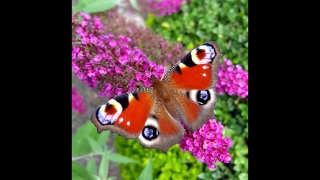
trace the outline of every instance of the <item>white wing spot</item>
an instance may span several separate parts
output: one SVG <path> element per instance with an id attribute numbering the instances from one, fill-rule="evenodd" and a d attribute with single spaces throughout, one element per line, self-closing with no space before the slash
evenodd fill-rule
<path id="1" fill-rule="evenodd" d="M 203 66 L 202 68 L 204 69 L 208 69 L 210 67 L 208 66 Z"/>
<path id="2" fill-rule="evenodd" d="M 128 121 L 127 124 L 127 126 L 130 126 L 130 121 Z"/>
<path id="3" fill-rule="evenodd" d="M 201 74 L 205 77 L 206 77 L 206 74 L 205 73 Z"/>
<path id="4" fill-rule="evenodd" d="M 123 122 L 123 118 L 120 118 L 119 120 L 119 124 Z"/>

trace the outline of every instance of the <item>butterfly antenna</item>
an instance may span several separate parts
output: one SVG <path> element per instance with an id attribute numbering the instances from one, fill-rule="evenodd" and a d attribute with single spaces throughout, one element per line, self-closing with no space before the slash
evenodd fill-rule
<path id="1" fill-rule="evenodd" d="M 160 59 L 162 54 L 162 43 L 161 42 L 159 43 L 160 47 L 160 52 L 158 56 L 157 63 L 157 65 L 160 65 L 161 61 L 160 63 Z"/>
<path id="2" fill-rule="evenodd" d="M 160 47 L 160 52 L 158 56 L 157 63 L 157 65 L 160 65 L 161 61 L 160 63 L 162 52 L 162 43 L 161 42 L 159 43 Z M 165 66 L 164 71 L 162 75 L 161 80 L 163 79 L 166 73 L 166 61 L 164 61 L 164 68 Z"/>
<path id="3" fill-rule="evenodd" d="M 129 67 L 127 68 L 136 72 L 137 73 L 141 73 L 139 74 L 146 75 L 143 73 L 138 71 L 131 67 L 126 64 L 122 64 L 127 67 Z"/>

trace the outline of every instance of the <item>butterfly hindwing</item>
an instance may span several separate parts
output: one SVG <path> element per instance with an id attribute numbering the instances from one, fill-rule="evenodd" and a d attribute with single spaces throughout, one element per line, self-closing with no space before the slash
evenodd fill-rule
<path id="1" fill-rule="evenodd" d="M 180 122 L 174 119 L 165 111 L 164 106 L 160 105 L 162 106 L 155 106 L 153 113 L 151 114 L 147 120 L 143 130 L 139 137 L 139 140 L 141 144 L 148 148 L 153 148 L 160 149 L 164 152 L 166 152 L 168 148 L 175 144 L 180 143 L 180 142 L 183 137 L 184 132 L 185 132 Z"/>
<path id="2" fill-rule="evenodd" d="M 186 114 L 190 113 L 194 116 L 187 116 L 187 118 L 183 118 L 184 121 L 187 126 L 192 132 L 202 127 L 204 123 L 208 121 L 210 119 L 215 118 L 213 111 L 215 107 L 217 99 L 215 91 L 211 88 L 212 89 L 202 90 L 189 90 L 185 92 L 187 94 L 186 98 L 180 98 L 176 100 L 180 102 L 180 105 L 184 106 L 184 112 L 188 112 Z M 191 109 L 190 107 L 194 107 L 198 107 L 197 112 L 199 113 L 193 113 L 195 108 Z M 190 101 L 195 104 L 192 106 L 190 106 Z"/>

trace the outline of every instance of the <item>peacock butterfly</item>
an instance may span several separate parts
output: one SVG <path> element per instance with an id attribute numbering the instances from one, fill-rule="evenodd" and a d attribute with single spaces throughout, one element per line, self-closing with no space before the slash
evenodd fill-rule
<path id="1" fill-rule="evenodd" d="M 117 96 L 98 108 L 90 118 L 100 134 L 104 130 L 109 130 L 122 136 L 128 139 L 133 139 L 138 138 L 141 144 L 147 148 L 152 148 L 161 149 L 164 153 L 173 145 L 181 141 L 185 132 L 183 127 L 180 122 L 181 119 L 188 129 L 192 132 L 200 128 L 210 119 L 215 118 L 213 111 L 217 100 L 216 94 L 213 88 L 218 79 L 217 73 L 220 63 L 220 58 L 222 54 L 216 42 L 207 42 L 192 50 L 179 61 L 165 74 L 161 80 L 152 77 L 152 87 L 141 87 L 127 93 Z"/>

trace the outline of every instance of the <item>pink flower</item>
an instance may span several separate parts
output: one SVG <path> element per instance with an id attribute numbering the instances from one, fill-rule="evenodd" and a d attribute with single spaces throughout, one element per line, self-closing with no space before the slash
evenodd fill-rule
<path id="1" fill-rule="evenodd" d="M 80 113 L 85 113 L 87 110 L 87 108 L 85 104 L 81 95 L 79 94 L 74 86 L 72 86 L 72 109 L 77 112 Z"/>
<path id="2" fill-rule="evenodd" d="M 222 95 L 222 94 L 226 93 L 229 95 L 233 95 L 235 94 L 240 97 L 244 98 L 248 96 L 248 72 L 244 71 L 240 65 L 233 66 L 231 61 L 227 59 L 224 59 L 224 62 L 220 67 L 218 71 L 218 75 L 219 79 L 216 85 L 215 86 L 216 91 L 220 94 Z"/>
<path id="3" fill-rule="evenodd" d="M 73 31 L 72 65 L 72 69 L 76 76 L 91 88 L 98 88 L 99 92 L 98 91 L 99 96 L 107 95 L 110 99 L 115 95 L 121 94 L 130 90 L 130 91 L 139 87 L 143 84 L 145 86 L 151 86 L 151 75 L 158 79 L 160 79 L 165 69 L 164 67 L 148 60 L 147 56 L 141 50 L 136 47 L 132 47 L 127 43 L 131 42 L 131 39 L 122 35 L 116 36 L 103 32 L 104 26 L 100 23 L 100 19 L 96 17 L 92 18 L 89 15 L 81 14 L 82 20 L 78 22 L 77 20 L 72 21 Z M 72 19 L 78 19 L 78 14 L 75 14 Z"/>
<path id="4" fill-rule="evenodd" d="M 161 16 L 170 15 L 175 12 L 177 12 L 180 8 L 183 2 L 184 4 L 185 0 L 160 0 L 162 1 L 154 0 L 148 0 L 147 2 L 149 7 L 147 7 L 148 10 L 154 14 L 158 16 Z"/>
<path id="5" fill-rule="evenodd" d="M 223 126 L 222 126 L 221 122 L 216 122 L 215 119 L 211 119 L 204 124 L 202 128 L 199 129 L 192 134 L 186 127 L 182 122 L 182 124 L 186 131 L 184 137 L 180 143 L 180 148 L 184 151 L 189 151 L 197 158 L 202 162 L 206 163 L 209 169 L 217 168 L 214 163 L 219 162 L 229 163 L 232 160 L 230 155 L 227 150 L 232 146 L 232 142 L 230 138 L 227 137 L 223 138 L 222 135 Z"/>

